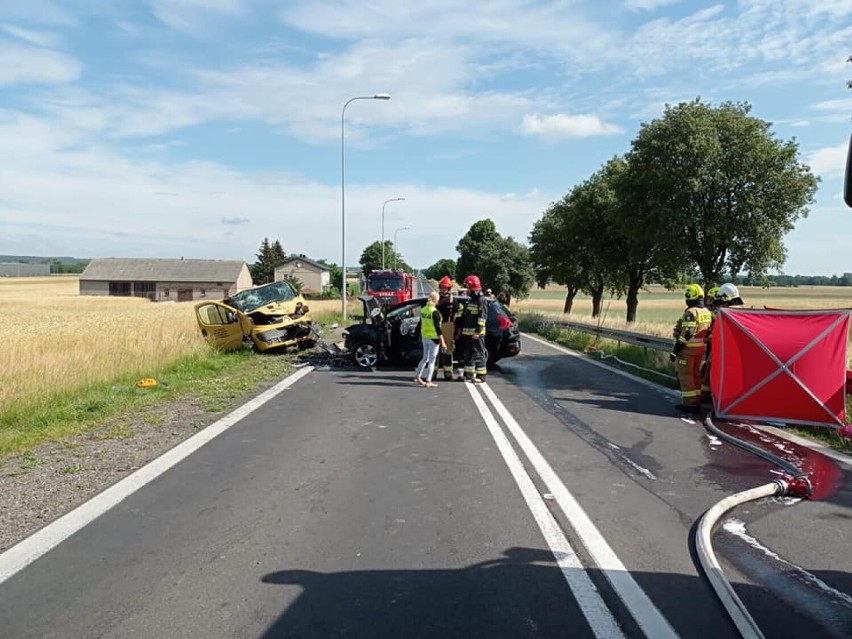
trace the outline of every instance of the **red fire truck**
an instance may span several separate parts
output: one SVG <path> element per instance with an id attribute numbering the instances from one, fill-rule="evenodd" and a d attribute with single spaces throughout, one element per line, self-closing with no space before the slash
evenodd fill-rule
<path id="1" fill-rule="evenodd" d="M 411 274 L 400 271 L 374 270 L 366 277 L 366 294 L 373 296 L 380 300 L 383 305 L 400 303 L 412 299 L 415 295 L 417 277 Z"/>

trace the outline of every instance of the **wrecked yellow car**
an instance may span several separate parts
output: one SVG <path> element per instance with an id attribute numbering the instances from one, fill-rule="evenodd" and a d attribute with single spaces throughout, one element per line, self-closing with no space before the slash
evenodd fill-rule
<path id="1" fill-rule="evenodd" d="M 304 299 L 286 281 L 277 281 L 272 283 L 239 292 L 220 301 L 209 301 L 196 304 L 195 313 L 202 336 L 212 345 L 223 350 L 238 350 L 248 343 L 257 351 L 284 350 L 288 347 L 295 346 L 302 350 L 313 347 L 316 343 L 318 333 L 309 313 L 309 308 Z"/>

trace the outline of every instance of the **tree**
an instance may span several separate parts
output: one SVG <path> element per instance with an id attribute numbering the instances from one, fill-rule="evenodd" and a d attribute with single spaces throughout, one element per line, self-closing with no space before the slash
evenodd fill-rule
<path id="1" fill-rule="evenodd" d="M 364 249 L 359 260 L 361 266 L 365 275 L 374 270 L 380 270 L 382 267 L 382 245 L 380 241 L 375 241 Z M 385 243 L 384 259 L 386 269 L 402 270 L 406 272 L 411 272 L 413 268 L 405 262 L 400 254 L 396 253 L 392 241 L 386 239 Z"/>
<path id="2" fill-rule="evenodd" d="M 465 277 L 470 274 L 478 274 L 484 288 L 492 288 L 495 292 L 504 291 L 514 298 L 525 299 L 535 279 L 535 275 L 528 249 L 510 237 L 504 238 L 498 234 L 493 223 L 489 218 L 473 224 L 466 235 L 462 237 L 457 246 L 460 255 L 457 262 L 456 273 L 458 277 Z"/>
<path id="3" fill-rule="evenodd" d="M 497 241 L 500 237 L 493 222 L 489 218 L 475 222 L 457 244 L 456 249 L 459 254 L 455 271 L 458 278 L 463 278 L 472 273 L 480 275 L 481 264 L 483 252 L 488 245 Z"/>
<path id="4" fill-rule="evenodd" d="M 256 255 L 257 261 L 249 267 L 253 281 L 255 285 L 260 285 L 272 282 L 274 278 L 274 271 L 275 267 L 285 261 L 286 256 L 279 241 L 275 240 L 271 245 L 265 236 Z"/>
<path id="5" fill-rule="evenodd" d="M 808 167 L 797 160 L 798 146 L 795 140 L 783 142 L 772 136 L 769 123 L 749 115 L 751 108 L 747 103 L 724 103 L 715 108 L 697 100 L 667 107 L 663 117 L 641 126 L 628 155 L 633 192 L 642 194 L 642 212 L 654 211 L 653 230 L 667 238 L 666 270 L 672 272 L 678 264 L 682 272 L 694 264 L 705 282 L 721 282 L 723 273 L 748 271 L 757 277 L 763 275 L 770 269 L 780 269 L 787 257 L 782 239 L 800 217 L 806 217 L 818 183 Z M 648 229 L 650 224 L 640 216 L 632 226 Z"/>
<path id="6" fill-rule="evenodd" d="M 424 270 L 422 274 L 429 279 L 434 280 L 439 280 L 445 276 L 449 276 L 451 279 L 455 279 L 456 267 L 456 260 L 446 258 L 442 258 Z"/>

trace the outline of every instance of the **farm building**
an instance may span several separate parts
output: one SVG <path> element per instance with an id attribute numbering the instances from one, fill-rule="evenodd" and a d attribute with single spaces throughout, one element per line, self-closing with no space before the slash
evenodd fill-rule
<path id="1" fill-rule="evenodd" d="M 277 281 L 287 276 L 293 276 L 301 282 L 305 293 L 317 293 L 324 292 L 330 284 L 330 269 L 326 266 L 303 256 L 299 256 L 277 265 L 274 270 L 274 279 Z"/>
<path id="2" fill-rule="evenodd" d="M 79 278 L 80 295 L 126 296 L 145 297 L 154 301 L 189 301 L 201 299 L 222 299 L 227 296 L 252 287 L 252 280 L 247 264 L 243 261 L 176 259 L 97 258 L 92 260 Z"/>
<path id="3" fill-rule="evenodd" d="M 50 264 L 16 263 L 0 263 L 0 276 L 5 277 L 43 276 L 50 275 Z"/>

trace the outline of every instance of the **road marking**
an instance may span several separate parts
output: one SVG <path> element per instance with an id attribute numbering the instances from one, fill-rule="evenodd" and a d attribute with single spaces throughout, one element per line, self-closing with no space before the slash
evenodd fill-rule
<path id="1" fill-rule="evenodd" d="M 521 461 L 505 434 L 483 399 L 471 384 L 465 384 L 507 465 L 557 562 L 567 583 L 592 630 L 596 637 L 622 639 L 624 635 L 555 519 L 548 509 L 532 480 L 525 470 Z"/>
<path id="2" fill-rule="evenodd" d="M 617 374 L 632 380 L 656 391 L 676 398 L 680 398 L 680 391 L 663 386 L 608 365 L 603 364 L 594 360 L 588 358 L 561 346 L 552 343 L 528 333 L 523 333 L 524 338 L 526 338 L 553 349 L 580 359 L 603 370 Z"/>
<path id="3" fill-rule="evenodd" d="M 0 555 L 0 584 L 5 581 L 84 527 L 184 459 L 289 387 L 312 371 L 314 367 L 307 367 L 299 370 L 269 389 L 147 464 L 130 475 L 17 544 Z"/>
<path id="4" fill-rule="evenodd" d="M 656 639 L 679 637 L 666 619 L 636 582 L 588 516 L 546 460 L 490 387 L 486 384 L 479 387 L 491 403 L 548 489 L 552 494 L 585 547 L 645 634 Z"/>

